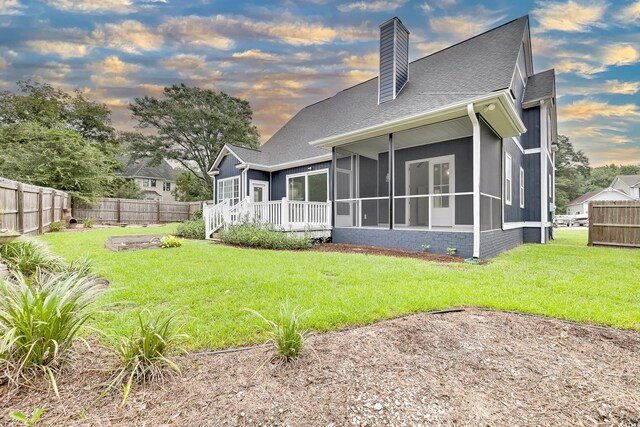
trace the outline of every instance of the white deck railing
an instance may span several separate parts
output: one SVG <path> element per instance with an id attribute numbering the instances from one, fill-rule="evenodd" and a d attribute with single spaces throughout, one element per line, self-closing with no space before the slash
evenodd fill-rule
<path id="1" fill-rule="evenodd" d="M 331 202 L 320 202 L 290 201 L 285 198 L 281 200 L 261 202 L 250 202 L 246 198 L 232 207 L 227 199 L 215 205 L 203 204 L 203 216 L 205 223 L 206 235 L 209 239 L 212 233 L 223 227 L 249 222 L 264 224 L 286 231 L 324 230 L 331 228 Z"/>

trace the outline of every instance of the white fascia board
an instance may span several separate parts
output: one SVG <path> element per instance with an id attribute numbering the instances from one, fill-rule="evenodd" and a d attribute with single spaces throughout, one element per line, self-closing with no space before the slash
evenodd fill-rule
<path id="1" fill-rule="evenodd" d="M 317 163 L 319 162 L 332 160 L 332 153 L 327 153 L 329 154 L 293 161 L 269 166 L 265 165 L 252 163 L 245 163 L 242 165 L 247 166 L 251 169 L 255 170 L 259 170 L 267 172 L 273 172 L 285 169 L 301 166 Z"/>
<path id="2" fill-rule="evenodd" d="M 241 162 L 244 161 L 226 144 L 225 144 L 214 161 L 208 173 L 212 172 L 219 164 L 222 160 L 227 154 L 231 154 L 235 157 Z"/>
<path id="3" fill-rule="evenodd" d="M 338 135 L 312 141 L 308 144 L 316 147 L 329 148 L 378 136 L 432 123 L 437 123 L 440 117 L 457 114 L 461 117 L 467 115 L 467 104 L 474 104 L 477 111 L 485 106 L 480 104 L 488 104 L 492 102 L 497 102 L 508 119 L 515 134 L 523 134 L 527 129 L 518 114 L 507 90 L 502 90 L 451 104 L 434 110 L 375 125 Z"/>

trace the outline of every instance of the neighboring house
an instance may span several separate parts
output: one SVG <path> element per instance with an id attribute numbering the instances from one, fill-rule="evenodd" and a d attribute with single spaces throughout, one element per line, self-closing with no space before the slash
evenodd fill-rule
<path id="1" fill-rule="evenodd" d="M 611 186 L 613 188 L 619 190 L 630 196 L 634 199 L 640 199 L 640 175 L 620 175 L 613 179 Z"/>
<path id="2" fill-rule="evenodd" d="M 302 109 L 258 150 L 224 145 L 210 172 L 214 179 L 214 205 L 205 207 L 208 235 L 222 226 L 248 219 L 271 223 L 285 230 L 318 230 L 331 235 L 333 242 L 418 250 L 428 243 L 432 252 L 443 253 L 453 247 L 464 257 L 488 258 L 525 242 L 545 243 L 550 238 L 554 204 L 554 168 L 552 144 L 557 138 L 554 70 L 533 73 L 529 19 L 527 15 L 409 64 L 409 32 L 397 17 L 380 25 L 380 76 L 341 91 L 336 95 Z"/>
<path id="3" fill-rule="evenodd" d="M 620 201 L 633 200 L 632 197 L 615 188 L 610 187 L 605 189 L 600 189 L 589 192 L 571 201 L 567 206 L 567 215 L 575 216 L 580 215 L 588 215 L 588 207 L 590 202 L 597 201 Z"/>
<path id="4" fill-rule="evenodd" d="M 117 158 L 123 165 L 124 171 L 119 175 L 128 180 L 133 180 L 140 188 L 143 194 L 143 198 L 149 200 L 175 201 L 172 191 L 175 189 L 177 174 L 167 161 L 162 160 L 160 164 L 156 166 L 150 166 L 151 160 L 146 158 L 131 161 L 128 157 L 121 156 Z"/>

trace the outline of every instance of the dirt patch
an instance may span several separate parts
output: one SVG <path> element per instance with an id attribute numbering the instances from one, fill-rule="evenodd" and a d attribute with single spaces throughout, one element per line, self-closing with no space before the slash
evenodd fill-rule
<path id="1" fill-rule="evenodd" d="M 425 252 L 415 252 L 406 250 L 385 248 L 370 246 L 336 243 L 325 243 L 314 246 L 314 250 L 325 252 L 360 253 L 360 254 L 388 256 L 420 259 L 443 263 L 464 262 L 463 258 L 455 256 L 441 254 L 437 254 Z"/>
<path id="2" fill-rule="evenodd" d="M 559 321 L 509 313 L 468 310 L 464 312 L 432 315 L 421 314 L 383 322 L 370 326 L 315 336 L 310 340 L 310 348 L 295 365 L 278 369 L 268 364 L 260 368 L 270 353 L 261 349 L 212 356 L 192 355 L 181 359 L 182 377 L 169 378 L 163 383 L 136 389 L 125 406 L 119 409 L 120 395 L 114 392 L 80 416 L 100 392 L 109 377 L 104 368 L 115 361 L 104 349 L 85 352 L 60 380 L 61 400 L 46 391 L 25 390 L 16 395 L 2 397 L 0 420 L 6 421 L 11 409 L 29 411 L 47 404 L 41 425 L 174 425 L 185 426 L 252 425 L 331 426 L 354 425 L 480 425 L 502 426 L 523 425 L 604 425 L 637 426 L 640 421 L 640 376 L 640 334 L 571 324 Z"/>
<path id="3" fill-rule="evenodd" d="M 156 234 L 152 235 L 112 236 L 106 240 L 105 247 L 114 251 L 148 249 L 157 249 L 161 248 L 161 240 L 164 235 Z"/>

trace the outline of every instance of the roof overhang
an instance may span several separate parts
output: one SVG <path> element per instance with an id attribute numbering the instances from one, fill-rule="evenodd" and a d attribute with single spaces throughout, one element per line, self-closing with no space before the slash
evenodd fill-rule
<path id="1" fill-rule="evenodd" d="M 253 170 L 259 170 L 267 172 L 273 172 L 285 169 L 308 165 L 325 161 L 328 161 L 332 159 L 332 153 L 327 153 L 327 154 L 319 156 L 312 157 L 289 162 L 282 163 L 274 165 L 266 165 L 247 162 L 248 163 L 242 163 L 243 167 L 247 166 Z"/>
<path id="2" fill-rule="evenodd" d="M 222 148 L 218 154 L 211 167 L 207 173 L 209 175 L 211 175 L 216 171 L 219 164 L 222 160 L 227 154 L 231 154 L 239 160 L 237 161 L 243 162 L 243 161 L 226 143 Z"/>
<path id="3" fill-rule="evenodd" d="M 502 138 L 507 138 L 520 135 L 527 130 L 515 107 L 514 103 L 507 89 L 472 98 L 422 113 L 337 135 L 309 142 L 312 146 L 320 148 L 329 148 L 347 144 L 369 138 L 431 124 L 467 115 L 467 104 L 473 104 L 474 112 L 481 113 L 483 117 Z"/>

